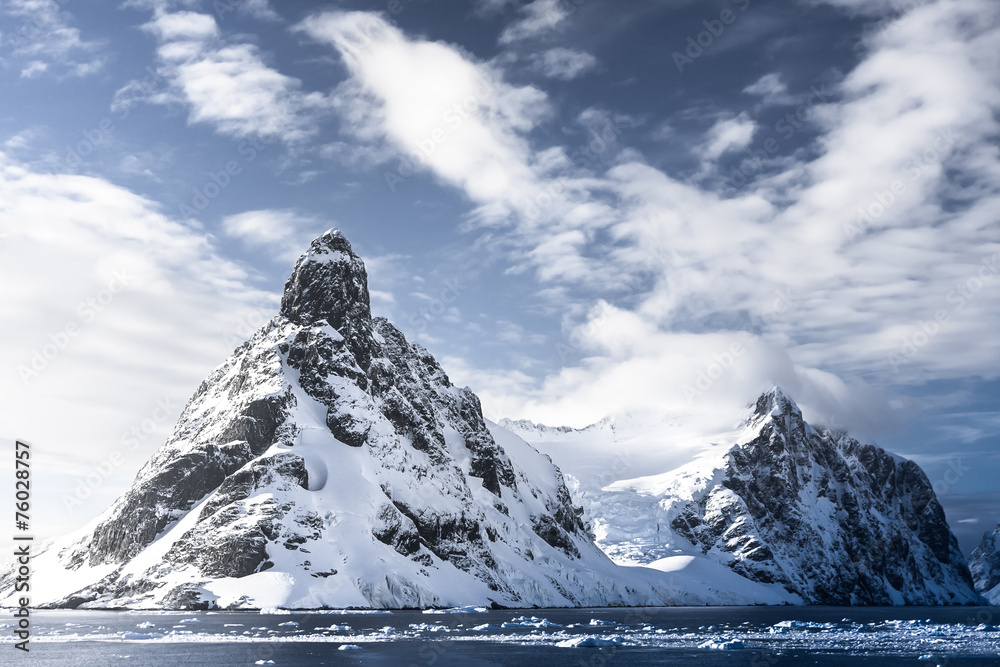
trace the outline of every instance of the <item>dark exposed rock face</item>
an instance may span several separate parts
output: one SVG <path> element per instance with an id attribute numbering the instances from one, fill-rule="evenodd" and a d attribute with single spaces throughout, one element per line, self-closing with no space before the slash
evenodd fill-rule
<path id="1" fill-rule="evenodd" d="M 985 596 L 994 605 L 1000 604 L 1000 589 L 996 590 L 1000 585 L 1000 523 L 993 531 L 985 533 L 981 544 L 973 551 L 970 567 L 976 590 Z"/>
<path id="2" fill-rule="evenodd" d="M 299 261 L 285 285 L 279 313 L 290 322 L 303 326 L 311 326 L 325 322 L 341 334 L 361 368 L 367 370 L 371 355 L 371 325 L 372 321 L 366 271 L 362 260 L 354 254 L 348 241 L 341 233 L 331 230 L 312 242 L 306 256 L 309 261 Z"/>
<path id="3" fill-rule="evenodd" d="M 815 604 L 976 604 L 969 571 L 927 477 L 916 464 L 871 445 L 862 444 L 843 433 L 813 430 L 803 419 L 798 407 L 777 388 L 761 396 L 747 421 L 747 436 L 721 456 L 707 462 L 695 462 L 674 480 L 695 474 L 708 481 L 686 499 L 668 497 L 654 511 L 653 523 L 671 529 L 667 541 L 673 548 L 695 549 L 728 565 L 736 572 L 754 581 L 779 584 Z M 642 499 L 622 490 L 619 503 L 639 503 Z"/>
<path id="4" fill-rule="evenodd" d="M 352 590 L 374 606 L 425 605 L 437 599 L 428 586 L 392 571 L 376 576 L 344 540 L 384 545 L 429 579 L 453 565 L 509 604 L 520 599 L 529 604 L 559 601 L 538 584 L 520 591 L 522 575 L 509 558 L 531 560 L 541 545 L 549 545 L 564 559 L 580 558 L 579 543 L 593 547 L 557 469 L 546 460 L 552 479 L 538 481 L 515 466 L 487 429 L 478 398 L 471 390 L 454 388 L 436 360 L 384 319 L 371 317 L 365 267 L 341 233 L 330 231 L 314 241 L 286 283 L 280 314 L 251 337 L 205 380 L 188 403 L 173 433 L 90 535 L 61 550 L 60 563 L 71 569 L 106 571 L 100 579 L 58 602 L 64 606 L 114 606 L 125 601 L 196 609 L 216 602 L 198 583 L 221 578 L 243 578 L 275 568 L 323 582 L 322 593 L 304 600 L 334 599 Z M 498 548 L 508 562 L 500 566 L 495 555 Z M 176 584 L 178 571 L 191 580 Z M 554 583 L 551 589 L 571 595 Z"/>

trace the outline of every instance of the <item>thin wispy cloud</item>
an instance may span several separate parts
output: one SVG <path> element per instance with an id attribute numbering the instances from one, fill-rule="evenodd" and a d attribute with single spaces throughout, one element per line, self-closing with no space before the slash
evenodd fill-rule
<path id="1" fill-rule="evenodd" d="M 983 327 L 996 318 L 984 300 L 968 303 L 934 341 L 939 351 L 893 365 L 893 357 L 927 317 L 946 306 L 947 291 L 939 288 L 942 272 L 958 281 L 975 271 L 987 252 L 979 232 L 982 200 L 970 209 L 945 212 L 941 193 L 955 187 L 945 174 L 956 168 L 978 183 L 978 193 L 996 192 L 982 167 L 995 161 L 981 148 L 996 129 L 988 115 L 997 105 L 996 53 L 987 46 L 997 36 L 997 12 L 985 3 L 931 3 L 887 23 L 867 44 L 867 54 L 836 91 L 838 100 L 816 105 L 812 121 L 819 157 L 798 159 L 732 195 L 678 180 L 624 150 L 611 170 L 589 174 L 568 159 L 573 146 L 535 146 L 526 136 L 539 117 L 533 114 L 473 116 L 459 131 L 474 133 L 453 152 L 444 141 L 420 163 L 470 196 L 483 223 L 510 225 L 524 245 L 521 254 L 545 283 L 564 283 L 598 296 L 596 285 L 616 284 L 613 276 L 646 271 L 655 276 L 636 307 L 621 311 L 646 327 L 643 341 L 688 331 L 670 347 L 693 345 L 689 356 L 707 363 L 712 357 L 699 335 L 723 324 L 713 336 L 750 336 L 752 343 L 786 350 L 789 384 L 808 394 L 827 397 L 829 413 L 844 416 L 851 411 L 835 404 L 848 394 L 828 371 L 853 367 L 874 382 L 923 377 L 926 371 L 966 374 L 997 356 L 994 344 L 982 344 Z M 307 21 L 309 33 L 336 47 L 372 106 L 367 130 L 410 150 L 431 135 L 450 102 L 473 92 L 473 81 L 485 79 L 517 98 L 493 68 L 445 45 L 406 38 L 372 14 L 329 14 Z M 608 366 L 566 370 L 574 379 L 553 392 L 548 380 L 534 389 L 550 403 L 565 393 L 565 403 L 600 410 L 601 401 L 579 387 L 644 385 L 631 375 L 649 366 L 595 339 L 592 352 Z M 711 160 L 751 146 L 757 123 L 745 114 L 718 121 L 707 133 L 701 154 Z M 866 205 L 898 180 L 906 186 L 889 211 L 854 240 L 845 231 Z M 750 325 L 765 318 L 774 295 L 793 286 L 808 296 L 761 332 Z M 753 85 L 750 92 L 777 95 L 787 90 L 776 76 Z M 777 373 L 767 363 L 742 381 L 745 391 Z M 684 374 L 675 372 L 667 394 L 656 394 L 664 404 L 676 404 Z M 594 242 L 599 229 L 620 242 L 612 252 L 598 252 Z M 943 353 L 961 344 L 977 352 L 960 355 Z M 535 92 L 533 108 L 543 108 L 550 101 Z M 432 81 L 419 78 L 422 71 L 437 73 Z M 966 167 L 957 157 L 976 155 Z M 927 160 L 916 172 L 911 160 Z M 934 143 L 948 142 L 931 156 Z"/>
<path id="2" fill-rule="evenodd" d="M 275 295 L 253 287 L 246 268 L 222 256 L 207 236 L 164 216 L 156 204 L 100 177 L 40 173 L 0 152 L 0 217 L 4 222 L 0 248 L 5 268 L 21 277 L 0 295 L 0 305 L 11 318 L 36 323 L 33 327 L 5 327 L 2 336 L 0 363 L 4 373 L 0 398 L 9 408 L 3 424 L 4 437 L 29 439 L 38 445 L 39 476 L 54 489 L 70 489 L 103 461 L 102 487 L 81 500 L 80 512 L 68 513 L 59 492 L 37 503 L 52 519 L 47 531 L 63 530 L 103 509 L 116 492 L 112 481 L 103 486 L 106 477 L 123 485 L 165 436 L 193 391 L 192 378 L 205 375 L 263 320 L 260 314 L 274 309 Z M 81 395 L 73 390 L 82 380 L 87 388 Z M 139 439 L 127 437 L 140 424 Z M 106 461 L 116 452 L 113 466 Z"/>
<path id="3" fill-rule="evenodd" d="M 299 211 L 291 209 L 263 209 L 247 211 L 225 217 L 222 221 L 222 229 L 227 236 L 234 238 L 253 248 L 267 248 L 274 260 L 291 265 L 313 238 L 332 226 Z"/>
<path id="4" fill-rule="evenodd" d="M 597 65 L 597 61 L 595 57 L 585 52 L 561 47 L 556 47 L 543 52 L 532 60 L 533 67 L 542 74 L 548 77 L 564 80 L 572 80 L 586 73 Z"/>
<path id="5" fill-rule="evenodd" d="M 302 91 L 301 81 L 283 74 L 266 64 L 257 46 L 249 43 L 231 42 L 221 38 L 217 21 L 212 15 L 188 11 L 166 12 L 158 11 L 157 16 L 144 27 L 157 39 L 158 75 L 168 82 L 166 89 L 154 91 L 144 97 L 147 102 L 161 104 L 180 104 L 190 109 L 189 122 L 210 124 L 220 133 L 237 138 L 252 137 L 280 140 L 290 144 L 300 144 L 317 133 L 317 118 L 331 108 L 330 100 L 322 93 Z M 118 91 L 113 109 L 133 103 L 138 99 L 134 89 L 143 87 L 142 83 L 132 82 Z"/>
<path id="6" fill-rule="evenodd" d="M 501 44 L 509 44 L 542 35 L 555 29 L 571 14 L 566 4 L 558 0 L 532 0 L 518 10 L 518 19 L 509 25 L 501 34 L 499 40 Z"/>
<path id="7" fill-rule="evenodd" d="M 22 63 L 20 77 L 33 78 L 48 74 L 61 76 L 82 77 L 98 73 L 105 64 L 106 55 L 100 42 L 84 38 L 78 28 L 74 26 L 72 16 L 55 0 L 9 0 L 0 9 L 0 13 L 8 19 L 8 28 L 3 31 L 3 39 L 0 43 L 12 56 Z"/>

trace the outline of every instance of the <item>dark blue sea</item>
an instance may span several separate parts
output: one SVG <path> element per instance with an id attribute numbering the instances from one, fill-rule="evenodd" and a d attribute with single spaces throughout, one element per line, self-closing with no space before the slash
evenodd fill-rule
<path id="1" fill-rule="evenodd" d="M 972 666 L 1000 665 L 1000 608 L 717 607 L 713 608 L 622 608 L 477 611 L 467 608 L 444 613 L 401 611 L 373 614 L 344 611 L 260 613 L 248 612 L 148 612 L 42 611 L 32 613 L 29 653 L 15 649 L 13 618 L 0 618 L 0 664 L 48 667 L 140 665 L 144 667 L 277 665 L 281 666 L 362 665 L 372 667 L 454 667 L 502 665 L 556 667 L 580 667 L 677 665 L 769 667 L 773 665 Z"/>

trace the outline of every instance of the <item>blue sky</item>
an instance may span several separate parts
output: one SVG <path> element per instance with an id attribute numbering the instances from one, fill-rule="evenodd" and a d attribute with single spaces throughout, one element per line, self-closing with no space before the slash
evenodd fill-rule
<path id="1" fill-rule="evenodd" d="M 3 437 L 37 443 L 44 532 L 57 533 L 96 515 L 117 495 L 163 438 L 201 379 L 276 309 L 283 281 L 309 240 L 331 226 L 342 229 L 368 264 L 375 309 L 440 358 L 454 381 L 477 390 L 488 414 L 579 426 L 625 411 L 650 411 L 709 421 L 776 382 L 818 422 L 844 427 L 924 465 L 966 549 L 1000 518 L 998 277 L 1000 8 L 988 0 L 645 1 L 311 2 L 140 0 L 91 6 L 65 0 L 9 0 L 0 7 L 0 266 L 3 277 Z M 84 483 L 76 503 L 63 497 Z"/>

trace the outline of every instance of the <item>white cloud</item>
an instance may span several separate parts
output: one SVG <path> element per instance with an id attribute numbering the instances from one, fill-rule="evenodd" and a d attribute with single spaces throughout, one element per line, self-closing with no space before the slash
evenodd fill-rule
<path id="1" fill-rule="evenodd" d="M 538 36 L 556 28 L 568 17 L 570 13 L 565 4 L 559 0 L 534 0 L 519 9 L 520 18 L 505 29 L 501 35 L 499 40 L 501 44 L 508 44 Z"/>
<path id="2" fill-rule="evenodd" d="M 563 344 L 577 347 L 586 357 L 580 365 L 566 367 L 540 382 L 520 372 L 475 370 L 453 358 L 447 368 L 457 383 L 471 383 L 492 415 L 524 417 L 546 424 L 584 426 L 604 415 L 669 415 L 681 417 L 685 426 L 703 434 L 726 432 L 734 427 L 745 403 L 773 384 L 779 384 L 800 402 L 814 424 L 839 425 L 848 421 L 857 432 L 885 432 L 888 404 L 872 390 L 860 384 L 847 385 L 834 375 L 796 365 L 778 345 L 746 332 L 685 333 L 664 331 L 641 315 L 600 301 L 591 311 L 586 321 L 571 331 Z"/>
<path id="3" fill-rule="evenodd" d="M 786 85 L 779 73 L 769 73 L 764 75 L 756 81 L 743 89 L 743 93 L 760 97 L 761 101 L 764 105 L 784 105 L 794 103 L 796 98 L 789 93 Z"/>
<path id="4" fill-rule="evenodd" d="M 754 83 L 744 88 L 743 91 L 745 93 L 762 96 L 777 95 L 787 92 L 787 87 L 781 79 L 780 75 L 776 73 L 768 73 L 760 78 Z"/>
<path id="5" fill-rule="evenodd" d="M 31 61 L 28 65 L 23 68 L 20 74 L 21 78 L 35 78 L 46 72 L 50 68 L 47 62 L 37 61 Z"/>
<path id="6" fill-rule="evenodd" d="M 548 77 L 565 80 L 570 80 L 578 77 L 596 66 L 597 62 L 595 57 L 585 52 L 561 47 L 556 47 L 543 52 L 533 60 L 533 65 L 536 70 Z"/>
<path id="7" fill-rule="evenodd" d="M 308 245 L 310 241 L 331 226 L 291 209 L 262 209 L 249 211 L 225 217 L 222 222 L 223 231 L 227 236 L 239 239 L 248 246 L 271 249 L 273 259 L 284 261 L 294 261 Z"/>
<path id="8" fill-rule="evenodd" d="M 221 35 L 215 18 L 210 15 L 189 11 L 166 13 L 159 10 L 154 19 L 144 27 L 159 40 L 157 76 L 168 82 L 167 90 L 162 90 L 148 82 L 132 81 L 116 93 L 113 109 L 126 108 L 138 99 L 160 104 L 181 103 L 190 108 L 189 122 L 213 125 L 219 133 L 239 138 L 253 136 L 264 139 L 277 138 L 291 144 L 301 144 L 317 132 L 317 118 L 330 107 L 330 101 L 323 94 L 302 92 L 300 80 L 285 75 L 266 64 L 257 46 L 246 43 L 228 43 Z"/>
<path id="9" fill-rule="evenodd" d="M 5 407 L 0 437 L 28 439 L 32 443 L 39 533 L 58 534 L 100 512 L 167 435 L 184 404 L 211 369 L 277 310 L 277 296 L 251 287 L 244 269 L 221 256 L 206 236 L 162 215 L 157 204 L 100 178 L 63 174 L 41 174 L 0 152 L 0 219 L 6 221 L 0 231 L 0 273 L 7 288 L 0 293 L 0 308 L 14 325 L 0 331 L 0 367 L 6 375 L 0 385 L 0 401 Z M 92 495 L 67 509 L 62 495 L 73 494 L 79 483 Z M 81 480 L 96 474 L 96 492 Z"/>
<path id="10" fill-rule="evenodd" d="M 536 178 L 528 163 L 531 151 L 520 133 L 531 129 L 548 111 L 545 95 L 531 86 L 515 87 L 502 82 L 489 67 L 471 62 L 450 46 L 434 42 L 413 41 L 373 13 L 325 13 L 306 20 L 300 28 L 315 39 L 329 43 L 339 50 L 352 76 L 338 91 L 340 98 L 350 97 L 353 105 L 346 108 L 346 119 L 356 136 L 368 141 L 385 141 L 413 166 L 423 165 L 448 182 L 462 187 L 475 202 L 500 202 L 509 211 L 524 203 L 537 188 Z"/>
<path id="11" fill-rule="evenodd" d="M 499 403 L 518 404 L 554 423 L 601 408 L 598 393 L 622 395 L 621 406 L 647 395 L 669 405 L 698 361 L 718 350 L 716 343 L 741 331 L 760 359 L 719 385 L 745 397 L 769 382 L 778 382 L 836 422 L 854 409 L 854 425 L 868 428 L 876 416 L 862 404 L 878 405 L 860 380 L 885 388 L 942 377 L 997 376 L 1000 339 L 989 334 L 1000 322 L 987 288 L 1000 285 L 1000 276 L 975 277 L 1000 244 L 985 242 L 1000 201 L 1000 163 L 994 148 L 1000 104 L 1000 55 L 993 47 L 1000 36 L 1000 9 L 985 0 L 927 2 L 869 34 L 861 61 L 808 121 L 820 137 L 810 150 L 771 166 L 777 169 L 735 195 L 672 176 L 646 163 L 636 151 L 622 150 L 612 135 L 598 142 L 597 159 L 575 160 L 573 146 L 534 146 L 526 139 L 548 101 L 540 92 L 504 84 L 500 73 L 445 44 L 410 39 L 372 14 L 326 14 L 306 21 L 306 31 L 339 49 L 351 73 L 359 137 L 382 138 L 412 155 L 444 122 L 447 109 L 486 77 L 497 94 L 473 100 L 478 111 L 442 135 L 421 163 L 444 181 L 462 189 L 478 206 L 474 221 L 508 230 L 517 269 L 531 266 L 550 293 L 568 298 L 567 332 L 594 320 L 580 318 L 581 304 L 621 297 L 619 321 L 655 344 L 656 350 L 622 347 L 596 339 L 585 359 L 538 384 L 508 380 L 475 388 Z M 703 153 L 709 160 L 750 145 L 757 123 L 745 114 L 719 121 L 706 135 Z M 844 231 L 886 193 L 893 202 L 856 236 Z M 784 94 L 777 76 L 750 85 L 751 94 Z M 513 109 L 529 98 L 528 113 L 503 113 L 498 100 L 514 100 Z M 980 290 L 958 302 L 955 290 L 977 279 Z M 948 320 L 929 334 L 921 332 L 940 310 Z M 643 378 L 652 371 L 666 386 L 654 391 Z"/>
<path id="12" fill-rule="evenodd" d="M 30 60 L 20 73 L 23 78 L 32 78 L 47 72 L 81 77 L 96 73 L 102 69 L 106 61 L 100 43 L 83 39 L 79 29 L 71 26 L 72 19 L 68 12 L 60 8 L 60 3 L 55 0 L 8 0 L 0 10 L 12 19 L 15 27 L 4 32 L 2 43 L 16 58 Z"/>
<path id="13" fill-rule="evenodd" d="M 758 127 L 757 123 L 744 113 L 732 118 L 720 119 L 708 130 L 705 143 L 699 152 L 703 159 L 715 160 L 728 151 L 741 150 L 750 144 Z"/>

